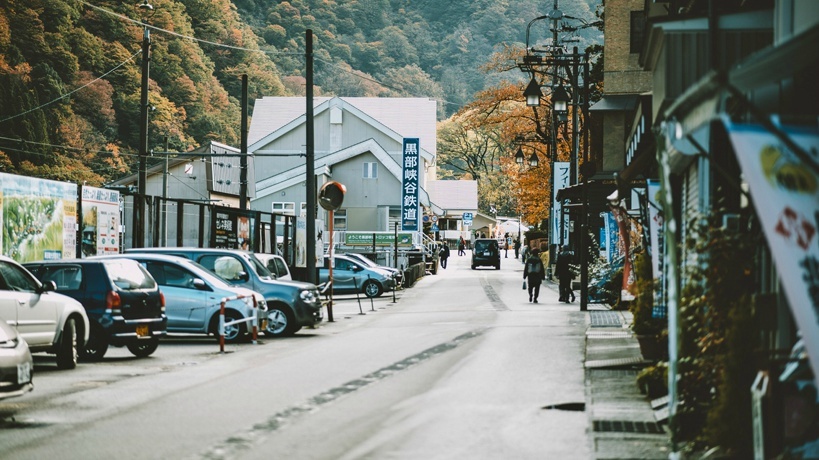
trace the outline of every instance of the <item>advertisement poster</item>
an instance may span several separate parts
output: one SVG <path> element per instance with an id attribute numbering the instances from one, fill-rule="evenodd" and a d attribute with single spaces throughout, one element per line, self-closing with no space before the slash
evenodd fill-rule
<path id="1" fill-rule="evenodd" d="M 82 187 L 81 234 L 82 243 L 81 248 L 81 257 L 87 257 L 96 255 L 115 254 L 119 253 L 120 241 L 120 193 L 116 191 L 84 186 Z"/>
<path id="2" fill-rule="evenodd" d="M 733 124 L 725 122 L 744 176 L 750 188 L 753 203 L 779 274 L 783 289 L 805 344 L 812 369 L 819 369 L 819 173 L 808 165 L 805 160 L 775 136 L 760 126 Z M 803 152 L 814 165 L 819 161 L 819 134 L 814 130 L 785 129 L 786 134 Z M 815 379 L 819 377 L 819 373 L 815 373 Z"/>
<path id="3" fill-rule="evenodd" d="M 246 212 L 235 209 L 223 207 L 215 207 L 212 215 L 211 234 L 211 247 L 217 248 L 238 249 L 250 250 L 253 248 L 252 231 L 255 221 L 253 217 L 246 216 Z"/>
<path id="4" fill-rule="evenodd" d="M 0 253 L 20 262 L 25 262 L 44 259 L 73 258 L 76 254 L 77 206 L 77 188 L 75 184 L 0 173 L 0 226 L 2 230 L 0 241 Z"/>
<path id="5" fill-rule="evenodd" d="M 660 190 L 661 188 L 660 181 L 655 179 L 648 179 L 647 183 L 649 223 L 648 227 L 649 231 L 650 252 L 652 263 L 652 271 L 654 278 L 654 305 L 652 313 L 652 317 L 657 318 L 663 318 L 667 317 L 667 309 L 665 305 L 664 284 L 663 276 L 664 270 L 663 266 L 665 249 L 663 228 L 663 216 L 661 211 Z"/>

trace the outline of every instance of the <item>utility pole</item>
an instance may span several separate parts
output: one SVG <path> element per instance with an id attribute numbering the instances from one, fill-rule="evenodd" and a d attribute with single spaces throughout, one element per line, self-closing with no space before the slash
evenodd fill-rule
<path id="1" fill-rule="evenodd" d="M 305 38 L 306 44 L 306 150 L 306 165 L 305 169 L 306 179 L 306 256 L 306 268 L 307 272 L 305 280 L 310 283 L 316 284 L 316 231 L 315 227 L 316 211 L 316 186 L 314 170 L 314 120 L 313 97 L 313 37 L 311 29 L 307 29 Z"/>
<path id="2" fill-rule="evenodd" d="M 241 127 L 240 177 L 240 210 L 246 211 L 248 207 L 248 116 L 248 74 L 242 74 Z"/>
<path id="3" fill-rule="evenodd" d="M 148 95 L 150 60 L 150 30 L 147 25 L 143 25 L 143 36 L 142 51 L 140 113 L 139 125 L 140 129 L 140 134 L 138 154 L 138 191 L 134 199 L 135 215 L 132 247 L 139 248 L 144 247 L 145 235 L 145 208 L 147 172 L 148 138 L 148 118 L 149 108 Z M 153 12 L 153 7 L 146 1 L 138 7 L 144 12 Z"/>

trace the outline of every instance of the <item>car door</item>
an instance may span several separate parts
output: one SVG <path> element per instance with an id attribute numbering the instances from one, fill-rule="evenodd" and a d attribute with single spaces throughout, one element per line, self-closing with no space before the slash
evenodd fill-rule
<path id="1" fill-rule="evenodd" d="M 37 292 L 39 286 L 35 279 L 24 269 L 14 264 L 0 260 L 0 287 L 2 291 L 3 303 L 0 307 L 0 315 L 16 328 L 30 346 L 35 347 L 53 343 L 56 334 L 58 315 L 58 302 L 45 295 Z M 9 321 L 9 317 L 14 319 Z"/>
<path id="2" fill-rule="evenodd" d="M 356 292 L 356 289 L 361 287 L 361 283 L 356 280 L 357 274 L 355 269 L 356 265 L 352 262 L 346 259 L 339 258 L 335 258 L 335 264 L 333 270 L 333 276 L 334 290 L 340 292 Z"/>
<path id="3" fill-rule="evenodd" d="M 206 313 L 210 304 L 208 300 L 209 290 L 198 289 L 194 284 L 195 274 L 181 266 L 167 262 L 161 261 L 145 260 L 141 262 L 156 281 L 165 297 L 166 307 L 166 315 L 168 319 L 168 332 L 199 332 L 207 329 L 204 323 Z"/>

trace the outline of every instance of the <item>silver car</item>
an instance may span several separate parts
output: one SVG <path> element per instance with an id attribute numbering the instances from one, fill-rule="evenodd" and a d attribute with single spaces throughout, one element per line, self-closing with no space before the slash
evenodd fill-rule
<path id="1" fill-rule="evenodd" d="M 343 255 L 335 255 L 334 260 L 332 289 L 334 293 L 345 294 L 363 293 L 368 297 L 379 297 L 386 291 L 393 289 L 395 285 L 395 281 L 391 273 L 378 268 L 369 267 L 353 259 Z M 320 283 L 329 281 L 329 256 L 324 257 L 324 267 L 319 270 Z"/>
<path id="2" fill-rule="evenodd" d="M 18 335 L 17 331 L 4 321 L 0 319 L 0 399 L 20 396 L 33 389 L 32 377 L 33 365 L 32 357 L 26 342 Z"/>
<path id="3" fill-rule="evenodd" d="M 248 289 L 230 285 L 223 279 L 191 260 L 183 257 L 159 254 L 137 253 L 127 253 L 115 256 L 99 256 L 99 258 L 109 258 L 113 257 L 133 259 L 142 264 L 154 278 L 165 297 L 167 321 L 167 331 L 171 333 L 199 333 L 214 334 L 218 339 L 218 331 L 221 302 L 223 298 L 245 297 L 227 301 L 225 305 L 225 322 L 247 319 L 266 311 L 265 298 L 259 293 Z M 252 325 L 249 321 L 226 326 L 224 339 L 229 342 L 236 342 L 248 339 Z M 255 305 L 248 297 L 255 296 Z"/>

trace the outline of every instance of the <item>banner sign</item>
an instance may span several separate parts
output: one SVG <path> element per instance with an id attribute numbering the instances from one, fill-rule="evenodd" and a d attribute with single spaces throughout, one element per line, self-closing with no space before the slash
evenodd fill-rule
<path id="1" fill-rule="evenodd" d="M 660 181 L 655 179 L 647 179 L 647 194 L 649 222 L 648 228 L 650 233 L 649 234 L 650 253 L 652 262 L 652 271 L 654 279 L 654 305 L 652 313 L 652 317 L 657 318 L 663 318 L 667 317 L 667 309 L 665 304 L 663 266 L 665 246 L 664 242 L 663 223 L 663 216 L 661 211 L 660 188 Z"/>
<path id="2" fill-rule="evenodd" d="M 815 379 L 819 378 L 819 234 L 819 175 L 775 136 L 757 125 L 732 124 L 726 120 L 726 125 L 745 179 L 749 185 L 753 202 L 794 317 L 804 340 Z M 814 130 L 800 130 L 784 128 L 786 135 L 811 156 L 814 164 L 819 163 L 819 133 Z"/>
<path id="3" fill-rule="evenodd" d="M 403 231 L 419 231 L 419 176 L 420 163 L 419 138 L 405 138 L 403 141 L 403 153 L 402 168 L 403 172 L 402 179 L 401 219 Z"/>
<path id="4" fill-rule="evenodd" d="M 630 241 L 630 235 L 631 223 L 626 209 L 619 205 L 615 206 L 610 206 L 613 215 L 618 227 L 620 239 L 619 243 L 624 257 L 623 262 L 623 276 L 621 294 L 620 298 L 624 301 L 630 301 L 634 300 L 634 296 L 630 290 L 634 280 L 631 268 Z"/>
<path id="5" fill-rule="evenodd" d="M 111 254 L 118 254 L 121 240 L 120 227 L 120 192 L 87 186 L 83 186 L 81 201 L 81 257 Z"/>
<path id="6" fill-rule="evenodd" d="M 347 231 L 345 235 L 345 245 L 354 246 L 373 246 L 373 237 L 375 237 L 375 246 L 393 246 L 395 243 L 395 236 L 393 232 L 353 232 Z M 398 234 L 398 246 L 412 246 L 412 233 L 403 232 Z"/>
<path id="7" fill-rule="evenodd" d="M 77 209 L 78 193 L 76 184 L 0 173 L 0 226 L 2 233 L 0 240 L 0 253 L 21 263 L 44 259 L 76 258 L 77 240 Z"/>
<path id="8" fill-rule="evenodd" d="M 569 220 L 563 218 L 561 202 L 557 200 L 558 191 L 570 185 L 570 162 L 554 162 L 554 181 L 552 215 L 553 228 L 552 234 L 555 241 L 549 243 L 551 244 L 564 245 L 569 243 Z"/>

